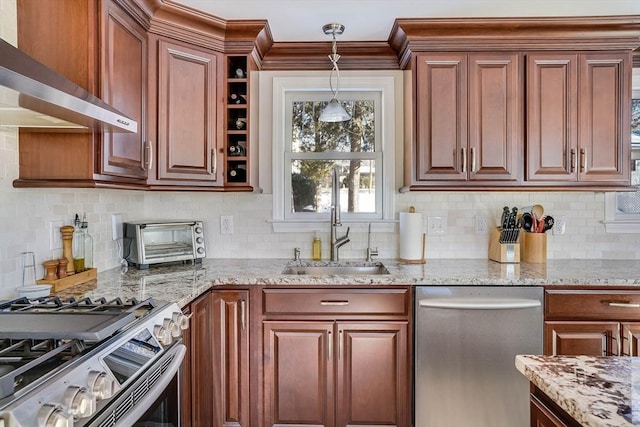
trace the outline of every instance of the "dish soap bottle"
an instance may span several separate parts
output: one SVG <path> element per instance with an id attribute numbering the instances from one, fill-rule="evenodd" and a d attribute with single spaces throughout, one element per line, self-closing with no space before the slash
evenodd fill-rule
<path id="1" fill-rule="evenodd" d="M 317 261 L 321 260 L 321 246 L 322 248 L 321 239 L 316 235 L 315 235 L 312 242 L 312 260 Z"/>

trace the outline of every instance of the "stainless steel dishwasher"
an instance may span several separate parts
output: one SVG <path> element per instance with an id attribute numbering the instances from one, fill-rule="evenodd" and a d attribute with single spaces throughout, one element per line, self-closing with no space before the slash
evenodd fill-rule
<path id="1" fill-rule="evenodd" d="M 435 287 L 417 286 L 415 292 L 415 427 L 525 427 L 529 425 L 529 385 L 527 379 L 515 369 L 515 354 L 543 354 L 543 291 L 542 287 L 477 286 Z"/>

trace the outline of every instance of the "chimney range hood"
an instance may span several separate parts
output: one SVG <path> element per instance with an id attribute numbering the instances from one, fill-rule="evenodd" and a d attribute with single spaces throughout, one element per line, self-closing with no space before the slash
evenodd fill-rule
<path id="1" fill-rule="evenodd" d="M 0 127 L 16 127 L 41 128 L 69 132 L 104 130 L 116 132 L 137 132 L 137 122 L 129 118 L 74 83 L 27 55 L 17 48 L 0 38 Z"/>

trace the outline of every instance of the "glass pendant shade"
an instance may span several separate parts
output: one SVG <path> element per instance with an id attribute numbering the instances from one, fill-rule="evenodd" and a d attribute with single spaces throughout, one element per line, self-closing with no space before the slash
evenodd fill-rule
<path id="1" fill-rule="evenodd" d="M 336 98 L 332 98 L 330 102 L 326 106 L 321 113 L 319 120 L 322 122 L 339 122 L 346 121 L 351 119 L 351 117 L 341 105 Z"/>
<path id="2" fill-rule="evenodd" d="M 329 77 L 329 84 L 333 97 L 320 114 L 319 121 L 324 122 L 339 122 L 351 120 L 351 117 L 336 99 L 339 91 L 339 72 L 338 61 L 340 57 L 337 52 L 336 35 L 342 34 L 344 30 L 343 24 L 333 23 L 323 26 L 323 32 L 328 35 L 332 35 L 332 53 L 329 58 L 333 66 Z M 336 86 L 334 90 L 332 79 L 335 73 L 336 80 Z"/>

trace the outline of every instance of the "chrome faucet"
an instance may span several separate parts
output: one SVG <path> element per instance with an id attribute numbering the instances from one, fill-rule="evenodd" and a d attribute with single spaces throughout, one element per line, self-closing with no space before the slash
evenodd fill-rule
<path id="1" fill-rule="evenodd" d="M 330 249 L 330 257 L 331 261 L 339 261 L 339 248 L 350 241 L 348 237 L 349 231 L 349 226 L 344 236 L 338 238 L 336 227 L 341 226 L 340 213 L 340 201 L 338 171 L 338 166 L 335 166 L 332 171 L 331 192 L 331 225 L 330 238 L 331 242 Z"/>
<path id="2" fill-rule="evenodd" d="M 377 248 L 373 249 L 371 247 L 371 223 L 369 223 L 368 226 L 368 238 L 367 243 L 366 258 L 366 262 L 372 262 L 372 258 L 379 255 L 378 250 Z"/>

